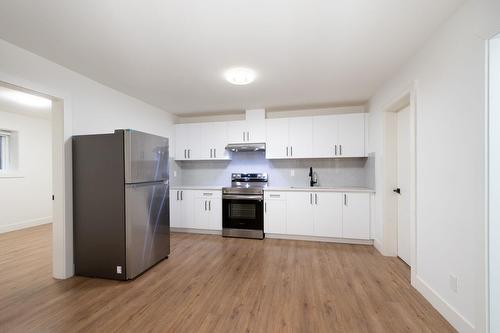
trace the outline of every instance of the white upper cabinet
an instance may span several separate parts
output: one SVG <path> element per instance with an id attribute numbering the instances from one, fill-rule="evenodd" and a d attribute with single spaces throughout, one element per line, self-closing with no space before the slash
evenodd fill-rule
<path id="1" fill-rule="evenodd" d="M 233 121 L 227 122 L 228 130 L 228 143 L 265 143 L 266 141 L 265 120 L 246 120 L 244 121 Z"/>
<path id="2" fill-rule="evenodd" d="M 289 141 L 289 157 L 294 158 L 305 158 L 312 157 L 312 145 L 313 125 L 312 117 L 298 117 L 296 118 L 289 118 L 288 121 L 289 129 L 288 133 Z"/>
<path id="3" fill-rule="evenodd" d="M 228 143 L 242 143 L 246 142 L 246 130 L 247 126 L 246 125 L 246 121 L 229 121 L 227 123 Z"/>
<path id="4" fill-rule="evenodd" d="M 322 158 L 365 157 L 365 113 L 304 117 L 264 119 L 264 110 L 248 110 L 247 119 L 240 121 L 217 122 L 197 124 L 181 124 L 175 125 L 175 160 L 212 160 L 229 159 L 230 155 L 225 148 L 227 144 L 236 143 L 242 144 L 249 143 L 266 143 L 266 159 Z"/>
<path id="5" fill-rule="evenodd" d="M 338 132 L 339 156 L 337 157 L 365 157 L 365 113 L 354 113 L 352 114 L 348 114 L 338 115 Z"/>
<path id="6" fill-rule="evenodd" d="M 277 119 L 267 119 L 266 122 L 266 158 L 271 159 L 288 158 L 289 154 L 288 135 L 289 131 L 288 118 L 279 118 Z"/>
<path id="7" fill-rule="evenodd" d="M 317 116 L 313 117 L 313 156 L 319 158 L 336 157 L 336 148 L 338 154 L 338 117 L 335 115 L 327 115 L 323 116 Z"/>
<path id="8" fill-rule="evenodd" d="M 342 209 L 343 215 L 343 238 L 360 239 L 370 239 L 370 199 L 368 193 L 343 193 L 343 205 Z"/>
<path id="9" fill-rule="evenodd" d="M 313 153 L 314 157 L 365 157 L 365 113 L 354 113 L 352 114 L 317 116 L 313 117 Z"/>
<path id="10" fill-rule="evenodd" d="M 201 159 L 229 159 L 229 155 L 225 148 L 227 143 L 227 122 L 212 122 L 210 123 L 205 123 L 201 124 Z"/>
<path id="11" fill-rule="evenodd" d="M 175 124 L 176 141 L 175 139 L 176 154 L 175 156 L 176 160 L 196 160 L 201 159 L 201 124 Z"/>
<path id="12" fill-rule="evenodd" d="M 301 158 L 305 158 L 312 157 L 312 117 L 302 117 L 298 118 L 286 118 L 266 119 L 266 158 L 270 159 Z"/>
<path id="13" fill-rule="evenodd" d="M 255 110 L 246 110 L 246 120 L 242 121 L 232 121 L 227 123 L 228 127 L 228 143 L 266 143 L 265 113 L 265 109 L 257 109 Z"/>

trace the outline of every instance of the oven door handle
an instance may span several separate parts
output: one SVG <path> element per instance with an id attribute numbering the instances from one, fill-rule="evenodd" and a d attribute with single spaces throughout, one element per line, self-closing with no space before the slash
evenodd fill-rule
<path id="1" fill-rule="evenodd" d="M 224 195 L 223 194 L 222 199 L 228 199 L 243 200 L 263 201 L 263 196 L 259 195 Z"/>

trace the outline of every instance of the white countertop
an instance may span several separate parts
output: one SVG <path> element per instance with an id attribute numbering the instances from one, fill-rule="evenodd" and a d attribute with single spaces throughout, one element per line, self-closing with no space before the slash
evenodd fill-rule
<path id="1" fill-rule="evenodd" d="M 264 189 L 266 191 L 297 191 L 320 192 L 360 192 L 373 193 L 376 191 L 370 188 L 360 187 L 306 187 L 275 187 L 271 186 Z M 172 186 L 170 190 L 222 190 L 222 188 L 227 186 L 218 185 L 220 186 Z"/>
<path id="2" fill-rule="evenodd" d="M 173 190 L 222 190 L 222 187 L 225 187 L 221 185 L 219 186 L 171 186 L 170 189 Z"/>
<path id="3" fill-rule="evenodd" d="M 362 192 L 373 193 L 376 191 L 370 188 L 362 187 L 324 187 L 318 186 L 320 187 L 268 187 L 263 190 L 266 191 L 297 191 L 318 192 Z"/>

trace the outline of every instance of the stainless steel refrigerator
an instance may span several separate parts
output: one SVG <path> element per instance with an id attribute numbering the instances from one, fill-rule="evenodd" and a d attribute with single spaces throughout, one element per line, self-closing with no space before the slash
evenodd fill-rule
<path id="1" fill-rule="evenodd" d="M 117 130 L 111 134 L 73 136 L 73 206 L 75 275 L 125 280 L 134 278 L 169 255 L 170 250 L 169 203 L 169 169 L 168 164 L 169 148 L 168 139 L 132 130 Z"/>

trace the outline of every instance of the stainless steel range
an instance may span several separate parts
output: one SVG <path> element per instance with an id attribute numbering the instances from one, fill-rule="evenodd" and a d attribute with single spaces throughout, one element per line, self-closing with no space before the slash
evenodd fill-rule
<path id="1" fill-rule="evenodd" d="M 264 221 L 264 189 L 268 183 L 268 177 L 266 173 L 232 173 L 231 187 L 222 188 L 223 214 L 223 226 L 222 235 L 225 237 L 237 237 L 263 239 L 264 237 L 263 225 Z"/>

